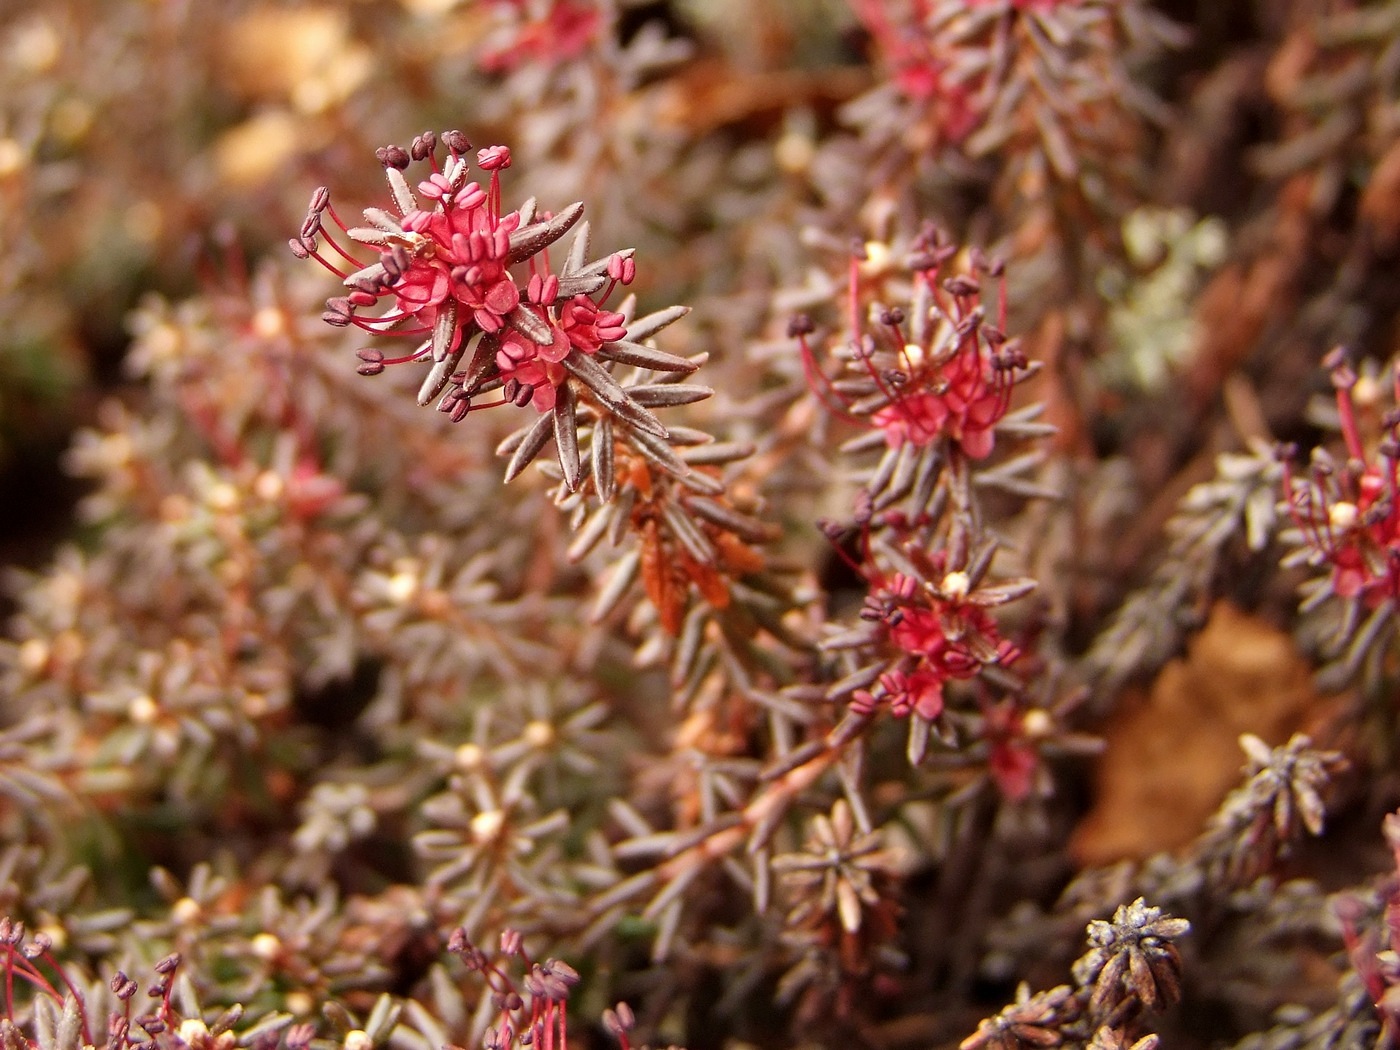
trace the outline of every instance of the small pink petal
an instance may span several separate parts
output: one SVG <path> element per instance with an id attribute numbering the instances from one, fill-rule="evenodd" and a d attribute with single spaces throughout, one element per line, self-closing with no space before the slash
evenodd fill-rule
<path id="1" fill-rule="evenodd" d="M 519 290 L 514 281 L 508 278 L 504 278 L 492 286 L 486 293 L 484 297 L 484 303 L 486 307 L 498 315 L 505 315 L 519 305 L 520 299 Z"/>

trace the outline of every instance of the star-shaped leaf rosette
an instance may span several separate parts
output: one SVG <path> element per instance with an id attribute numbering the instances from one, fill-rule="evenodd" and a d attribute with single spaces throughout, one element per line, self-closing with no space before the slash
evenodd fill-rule
<path id="1" fill-rule="evenodd" d="M 426 370 L 417 398 L 460 421 L 473 411 L 499 406 L 532 407 L 541 417 L 501 450 L 511 456 L 506 479 L 511 481 L 553 438 L 565 485 L 575 491 L 589 465 L 598 495 L 607 501 L 615 490 L 612 448 L 580 451 L 579 426 L 593 421 L 592 435 L 664 444 L 669 434 L 647 405 L 676 405 L 705 398 L 708 389 L 674 382 L 658 393 L 655 382 L 624 389 L 609 371 L 614 361 L 673 378 L 694 371 L 698 362 L 660 351 L 642 341 L 689 312 L 677 306 L 632 321 L 629 300 L 618 311 L 606 308 L 616 289 L 631 283 L 636 270 L 631 248 L 590 261 L 588 228 L 580 202 L 552 214 L 539 211 L 533 198 L 511 212 L 503 212 L 500 175 L 510 164 L 510 149 L 495 145 L 476 151 L 476 167 L 489 178 L 485 188 L 472 178 L 471 145 L 461 131 L 416 136 L 408 150 L 392 145 L 377 151 L 389 184 L 394 209 L 365 208 L 363 226 L 349 226 L 336 211 L 325 188 L 315 190 L 302 229 L 289 243 L 297 258 L 314 258 L 343 281 L 347 293 L 329 299 L 322 319 L 337 327 L 356 327 L 373 336 L 415 339 L 418 346 L 402 356 L 388 357 L 375 345 L 359 349 L 360 373 L 374 376 L 390 365 L 418 363 Z M 547 251 L 572 230 L 573 239 L 556 272 Z M 414 162 L 431 166 L 414 188 L 406 172 Z M 448 150 L 445 162 L 439 161 L 439 143 Z"/>

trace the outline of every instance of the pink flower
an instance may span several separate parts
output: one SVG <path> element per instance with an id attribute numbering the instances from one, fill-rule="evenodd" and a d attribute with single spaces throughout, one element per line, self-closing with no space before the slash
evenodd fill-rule
<path id="1" fill-rule="evenodd" d="M 508 72 L 532 62 L 557 65 L 583 52 L 597 36 L 602 26 L 602 16 L 594 5 L 573 0 L 554 0 L 542 16 L 522 21 L 508 41 L 489 50 L 482 58 L 482 66 L 490 72 Z M 525 19 L 527 5 L 521 0 L 494 0 L 496 8 L 514 8 Z"/>
<path id="2" fill-rule="evenodd" d="M 586 354 L 595 354 L 604 343 L 616 341 L 626 336 L 623 314 L 601 310 L 593 300 L 584 295 L 577 295 L 560 309 L 560 325 L 570 345 Z"/>
<path id="3" fill-rule="evenodd" d="M 909 397 L 898 404 L 890 404 L 874 413 L 870 419 L 876 427 L 884 431 L 887 443 L 892 447 L 898 448 L 907 443 L 922 446 L 930 444 L 940 436 L 950 412 L 943 398 L 932 394 Z"/>
<path id="4" fill-rule="evenodd" d="M 988 707 L 984 711 L 984 735 L 989 745 L 988 772 L 1003 796 L 1014 802 L 1022 801 L 1030 795 L 1040 762 L 1039 753 L 1024 732 L 1024 717 L 1021 711 L 1009 702 Z"/>
<path id="5" fill-rule="evenodd" d="M 1334 358 L 1333 379 L 1347 457 L 1343 464 L 1318 464 L 1309 478 L 1297 478 L 1285 459 L 1283 487 L 1290 514 L 1305 546 L 1321 561 L 1331 566 L 1331 589 L 1340 597 L 1360 600 L 1370 609 L 1389 599 L 1400 599 L 1400 490 L 1400 463 L 1391 455 L 1376 457 L 1367 450 L 1353 394 L 1358 378 L 1338 355 Z M 1395 422 L 1378 421 L 1393 442 L 1398 436 Z M 1396 375 L 1395 394 L 1400 399 L 1400 375 Z"/>
<path id="6" fill-rule="evenodd" d="M 798 338 L 809 386 L 834 413 L 881 430 L 889 447 L 926 446 L 947 439 L 973 460 L 986 458 L 994 450 L 996 426 L 1010 408 L 1013 385 L 1030 373 L 1027 360 L 1016 342 L 1004 337 L 1006 300 L 1004 275 L 998 265 L 984 268 L 1000 281 L 996 328 L 984 321 L 980 283 L 968 275 L 940 282 L 937 268 L 953 253 L 934 231 L 927 232 L 911 244 L 913 277 L 917 287 L 907 312 L 928 313 L 928 323 L 908 325 L 904 308 L 878 307 L 878 324 L 870 325 L 861 306 L 861 260 L 853 257 L 850 272 L 850 334 L 842 342 L 856 350 L 847 353 L 847 370 L 859 374 L 875 391 L 867 398 L 854 400 L 823 372 L 807 337 L 815 327 L 804 317 L 795 318 L 789 332 Z"/>
<path id="7" fill-rule="evenodd" d="M 497 145 L 484 148 L 478 151 L 477 158 L 478 166 L 483 170 L 492 172 L 502 170 L 509 167 L 511 162 L 511 154 L 509 148 L 502 145 Z"/>
<path id="8" fill-rule="evenodd" d="M 559 363 L 569 350 L 567 339 L 557 338 L 553 347 L 543 347 L 517 332 L 509 331 L 501 338 L 496 357 L 497 366 L 503 378 L 516 381 L 522 389 L 531 389 L 530 402 L 539 412 L 551 410 L 556 400 L 556 388 L 565 378 L 567 373 Z"/>
<path id="9" fill-rule="evenodd" d="M 877 46 L 890 70 L 892 81 L 906 98 L 927 108 L 934 126 L 947 141 L 960 142 L 980 124 L 984 116 L 985 103 L 979 103 L 974 93 L 948 75 L 949 55 L 942 52 L 936 41 L 921 25 L 922 12 L 917 4 L 907 17 L 897 22 L 889 12 L 894 5 L 887 0 L 853 0 L 852 7 Z"/>
<path id="10" fill-rule="evenodd" d="M 930 721 L 935 720 L 942 712 L 944 704 L 943 695 L 944 679 L 929 670 L 919 670 L 910 675 L 896 669 L 881 676 L 880 685 L 889 701 L 892 713 L 899 717 L 906 717 L 912 713 Z"/>
<path id="11" fill-rule="evenodd" d="M 882 703 L 888 703 L 892 713 L 901 718 L 913 713 L 932 721 L 943 712 L 945 686 L 948 681 L 973 679 L 987 664 L 1009 664 L 1019 655 L 1016 647 L 1002 638 L 998 625 L 987 609 L 968 600 L 966 591 L 941 593 L 897 572 L 887 580 L 876 576 L 861 614 L 863 618 L 884 623 L 889 643 L 897 650 L 894 667 L 880 676 L 876 692 L 861 691 L 852 698 L 858 710 L 872 711 Z M 942 572 L 943 560 L 935 556 L 928 567 L 935 572 Z"/>
<path id="12" fill-rule="evenodd" d="M 604 278 L 597 276 L 594 294 L 577 293 L 561 301 L 559 277 L 551 273 L 545 249 L 572 227 L 582 215 L 582 205 L 574 205 L 561 214 L 533 216 L 529 230 L 519 236 L 524 220 L 521 211 L 501 212 L 500 173 L 510 166 L 510 152 L 505 146 L 489 146 L 476 152 L 478 167 L 491 175 L 488 189 L 468 180 L 470 142 L 458 131 L 443 133 L 450 157 L 439 167 L 436 135 L 428 133 L 415 139 L 411 152 L 391 145 L 376 152 L 384 166 L 397 215 L 378 207 L 364 210 L 366 226 L 348 227 L 331 206 L 329 191 L 318 189 L 292 250 L 299 258 L 314 258 L 344 282 L 348 294 L 328 300 L 323 319 L 339 328 L 353 325 L 375 336 L 412 336 L 423 340 L 414 352 L 394 359 L 369 346 L 358 349 L 360 374 L 376 375 L 389 365 L 430 359 L 436 364 L 455 360 L 469 338 L 480 337 L 494 360 L 494 371 L 476 373 L 475 383 L 501 389 L 501 399 L 482 403 L 458 387 L 438 405 L 456 421 L 477 408 L 529 403 L 542 413 L 555 407 L 558 387 L 569 379 L 562 362 L 574 351 L 591 356 L 627 335 L 623 315 L 602 307 L 617 286 L 632 281 L 636 269 L 629 251 L 607 257 Z M 431 161 L 433 172 L 417 183 L 420 204 L 403 173 L 414 159 Z M 377 251 L 374 261 L 360 260 L 335 239 L 327 219 L 354 243 Z M 387 303 L 377 316 L 361 316 L 358 311 Z M 335 254 L 320 253 L 322 238 Z M 528 276 L 513 272 L 528 267 Z"/>

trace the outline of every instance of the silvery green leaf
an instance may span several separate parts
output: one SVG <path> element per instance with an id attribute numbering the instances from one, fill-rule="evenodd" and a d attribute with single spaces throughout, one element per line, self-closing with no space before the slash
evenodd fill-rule
<path id="1" fill-rule="evenodd" d="M 442 362 L 449 356 L 455 346 L 460 340 L 461 333 L 457 329 L 458 305 L 455 299 L 448 298 L 439 308 L 432 332 L 432 357 L 434 362 Z M 426 404 L 427 400 L 419 403 Z"/>
<path id="2" fill-rule="evenodd" d="M 387 1042 L 399 1019 L 402 1009 L 402 1003 L 388 994 L 382 994 L 377 1000 L 363 1029 L 375 1047 L 380 1046 Z"/>
<path id="3" fill-rule="evenodd" d="M 506 471 L 504 481 L 509 482 L 519 475 L 539 453 L 544 447 L 553 431 L 553 414 L 546 414 L 540 416 L 524 435 L 515 449 Z"/>
<path id="4" fill-rule="evenodd" d="M 474 348 L 481 338 L 481 332 L 473 336 L 473 342 L 465 345 L 460 345 L 440 360 L 435 361 L 420 387 L 417 400 L 418 406 L 426 406 L 431 402 L 443 391 L 469 346 Z"/>
<path id="5" fill-rule="evenodd" d="M 580 223 L 571 243 L 570 250 L 563 265 L 560 270 L 561 275 L 570 275 L 582 270 L 586 264 L 589 250 L 590 238 L 590 224 L 586 221 Z"/>
<path id="6" fill-rule="evenodd" d="M 697 563 L 705 565 L 713 564 L 715 555 L 713 547 L 703 533 L 675 503 L 669 500 L 662 503 L 662 518 L 673 535 Z"/>
<path id="7" fill-rule="evenodd" d="M 647 433 L 635 432 L 631 435 L 633 446 L 654 464 L 676 477 L 684 477 L 691 472 L 688 467 L 664 441 Z"/>
<path id="8" fill-rule="evenodd" d="M 220 1014 L 210 1027 L 210 1035 L 217 1036 L 233 1028 L 241 1019 L 244 1013 L 244 1008 L 242 1004 L 235 1003 Z"/>
<path id="9" fill-rule="evenodd" d="M 616 251 L 609 256 L 605 256 L 587 265 L 579 272 L 583 274 L 607 274 L 611 258 L 616 257 L 622 259 L 632 259 L 635 255 L 635 248 L 627 248 Z"/>
<path id="10" fill-rule="evenodd" d="M 916 713 L 909 717 L 909 731 L 906 750 L 907 758 L 911 766 L 919 766 L 926 754 L 930 736 L 931 722 Z"/>
<path id="11" fill-rule="evenodd" d="M 590 457 L 595 489 L 600 500 L 611 503 L 616 490 L 615 469 L 615 453 L 612 421 L 604 416 L 594 424 L 591 441 L 591 453 Z"/>
<path id="12" fill-rule="evenodd" d="M 557 331 L 529 307 L 521 303 L 505 317 L 506 322 L 537 345 L 544 346 L 552 345 Z"/>
<path id="13" fill-rule="evenodd" d="M 667 435 L 666 429 L 654 415 L 631 400 L 623 389 L 607 371 L 593 359 L 573 349 L 563 360 L 564 367 L 587 387 L 619 418 L 631 424 L 636 431 L 664 439 Z"/>
<path id="14" fill-rule="evenodd" d="M 590 612 L 589 619 L 591 623 L 598 623 L 609 615 L 621 600 L 636 577 L 640 564 L 640 552 L 635 548 L 613 565 Z"/>
<path id="15" fill-rule="evenodd" d="M 635 402 L 647 408 L 662 407 L 671 407 L 694 403 L 712 396 L 713 390 L 709 387 L 696 384 L 645 384 L 627 388 L 626 392 Z"/>
<path id="16" fill-rule="evenodd" d="M 689 306 L 675 305 L 649 314 L 633 322 L 628 325 L 628 339 L 633 342 L 640 342 L 648 338 L 684 317 L 692 310 Z"/>
<path id="17" fill-rule="evenodd" d="M 563 383 L 557 390 L 555 405 L 551 413 L 557 453 L 560 466 L 563 471 L 565 484 L 571 492 L 577 490 L 581 475 L 574 393 L 571 384 Z"/>
<path id="18" fill-rule="evenodd" d="M 566 556 L 571 563 L 577 563 L 592 550 L 604 536 L 612 523 L 615 507 L 609 504 L 603 504 L 593 510 L 577 533 L 567 549 Z"/>
<path id="19" fill-rule="evenodd" d="M 755 518 L 742 514 L 732 508 L 702 496 L 687 498 L 686 505 L 695 515 L 721 527 L 747 541 L 757 543 L 767 542 L 775 537 L 776 529 L 773 525 Z"/>
<path id="20" fill-rule="evenodd" d="M 695 371 L 698 365 L 688 359 L 653 348 L 637 342 L 630 338 L 626 338 L 609 343 L 599 352 L 600 356 L 625 364 L 653 371 L 666 372 L 687 373 Z"/>
<path id="21" fill-rule="evenodd" d="M 261 1018 L 256 1024 L 239 1034 L 238 1045 L 242 1047 L 257 1046 L 263 1038 L 288 1027 L 298 1019 L 293 1014 L 274 1011 Z"/>
<path id="22" fill-rule="evenodd" d="M 584 210 L 583 202 L 575 202 L 547 220 L 522 226 L 510 235 L 508 263 L 514 264 L 527 259 L 559 239 L 582 217 Z"/>
<path id="23" fill-rule="evenodd" d="M 559 279 L 557 295 L 558 300 L 565 300 L 581 294 L 590 295 L 600 290 L 607 282 L 606 274 L 562 275 Z"/>
<path id="24" fill-rule="evenodd" d="M 753 454 L 755 446 L 746 442 L 716 442 L 712 444 L 685 448 L 679 454 L 684 462 L 691 465 L 721 465 L 747 458 Z"/>

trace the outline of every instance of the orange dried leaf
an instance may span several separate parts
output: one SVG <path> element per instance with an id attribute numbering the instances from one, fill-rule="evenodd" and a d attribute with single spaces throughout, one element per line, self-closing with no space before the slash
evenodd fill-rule
<path id="1" fill-rule="evenodd" d="M 726 573 L 732 576 L 761 572 L 765 566 L 765 560 L 762 553 L 746 544 L 730 533 L 721 532 L 711 537 L 720 554 L 720 564 Z"/>
<path id="2" fill-rule="evenodd" d="M 683 574 L 696 586 L 704 600 L 713 607 L 719 609 L 725 608 L 729 604 L 730 596 L 725 580 L 713 566 L 700 563 L 683 556 L 681 562 Z"/>
<path id="3" fill-rule="evenodd" d="M 683 612 L 682 603 L 670 571 L 670 566 L 655 523 L 649 520 L 642 528 L 641 573 L 645 591 L 659 615 L 663 629 L 672 636 L 678 635 Z"/>
<path id="4" fill-rule="evenodd" d="M 1223 601 L 1216 604 L 1205 627 L 1189 644 L 1186 656 L 1166 665 L 1146 695 L 1126 705 L 1102 732 L 1108 743 L 1096 774 L 1096 804 L 1075 832 L 1071 850 L 1082 865 L 1099 865 L 1180 847 L 1196 837 L 1227 792 L 1239 783 L 1244 758 L 1237 739 L 1248 731 L 1275 745 L 1283 743 L 1319 706 L 1307 665 L 1287 634 Z"/>

